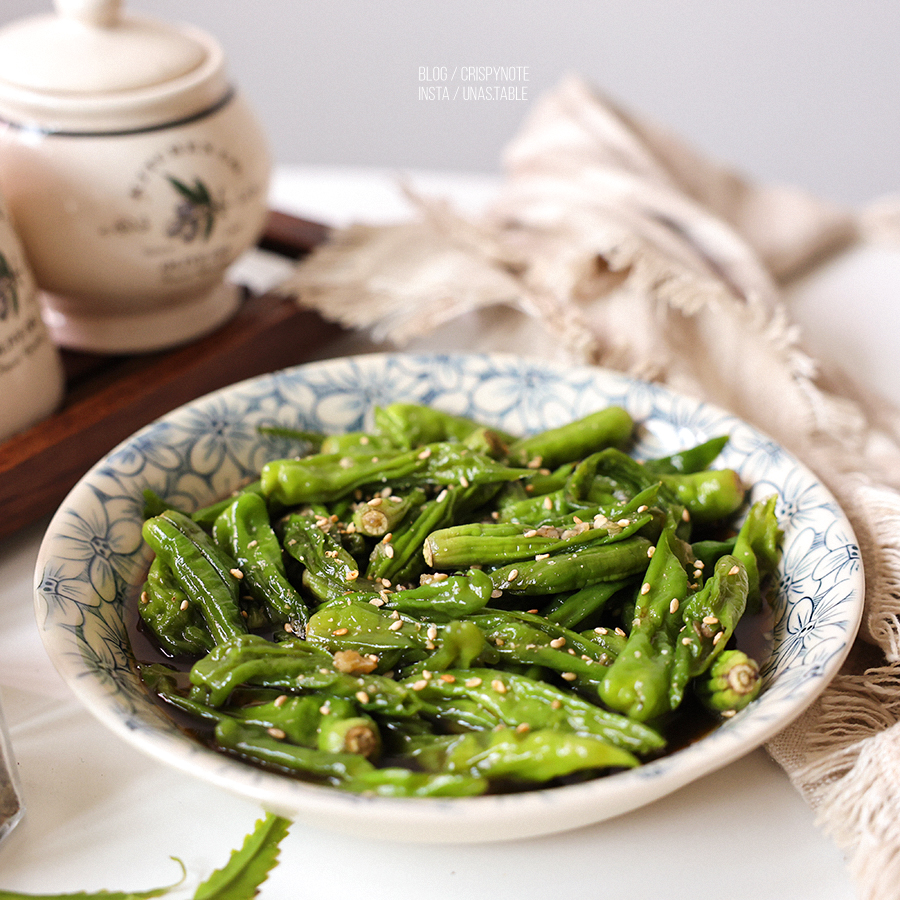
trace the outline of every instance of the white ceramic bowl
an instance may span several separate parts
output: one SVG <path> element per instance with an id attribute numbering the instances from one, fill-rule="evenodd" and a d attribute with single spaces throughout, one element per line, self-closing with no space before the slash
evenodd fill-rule
<path id="1" fill-rule="evenodd" d="M 863 579 L 860 555 L 849 524 L 832 497 L 806 468 L 761 433 L 720 410 L 654 386 L 595 368 L 559 368 L 506 356 L 416 356 L 399 354 L 363 356 L 303 366 L 243 382 L 186 405 L 138 432 L 96 465 L 71 492 L 51 522 L 39 554 L 35 585 L 36 614 L 45 646 L 56 667 L 88 709 L 118 735 L 158 759 L 263 804 L 266 808 L 306 823 L 347 832 L 410 841 L 485 841 L 552 833 L 600 821 L 650 802 L 756 748 L 801 713 L 827 685 L 850 648 L 862 613 Z M 726 432 L 732 437 L 717 465 L 734 467 L 753 487 L 755 499 L 776 492 L 786 540 L 775 601 L 771 655 L 764 661 L 765 689 L 751 706 L 687 748 L 633 770 L 581 784 L 510 795 L 457 799 L 386 799 L 354 795 L 261 771 L 207 749 L 184 735 L 155 705 L 135 674 L 122 607 L 139 589 L 150 557 L 140 538 L 142 491 L 149 487 L 176 503 L 200 506 L 220 497 L 256 472 L 264 461 L 291 452 L 283 439 L 259 436 L 257 425 L 279 425 L 332 432 L 363 427 L 373 406 L 396 400 L 422 402 L 485 421 L 518 433 L 554 426 L 610 403 L 623 405 L 640 422 L 638 454 L 658 456 Z"/>

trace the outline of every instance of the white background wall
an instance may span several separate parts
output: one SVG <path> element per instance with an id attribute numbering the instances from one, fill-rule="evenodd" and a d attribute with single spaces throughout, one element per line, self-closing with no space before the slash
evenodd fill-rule
<path id="1" fill-rule="evenodd" d="M 792 182 L 839 202 L 858 204 L 900 188 L 900 3 L 890 0 L 451 0 L 131 0 L 126 8 L 167 20 L 191 22 L 215 34 L 227 49 L 233 76 L 255 105 L 269 133 L 277 161 L 287 163 L 445 169 L 491 173 L 499 170 L 501 152 L 536 97 L 570 71 L 580 74 L 620 102 L 669 126 L 710 154 L 761 179 Z M 501 102 L 419 99 L 419 67 L 460 67 L 473 65 L 526 67 L 528 75 L 514 84 L 528 99 Z M 51 0 L 0 0 L 0 23 L 51 9 Z"/>

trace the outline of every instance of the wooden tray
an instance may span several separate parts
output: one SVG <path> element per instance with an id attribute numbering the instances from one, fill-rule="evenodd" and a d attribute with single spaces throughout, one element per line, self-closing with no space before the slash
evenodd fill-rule
<path id="1" fill-rule="evenodd" d="M 189 344 L 168 351 L 130 356 L 108 356 L 62 351 L 68 389 L 63 407 L 52 417 L 0 444 L 0 537 L 6 536 L 52 512 L 82 475 L 101 457 L 139 428 L 180 405 L 227 384 L 308 360 L 342 331 L 313 312 L 300 309 L 292 299 L 269 294 L 248 294 L 236 316 L 215 332 Z M 327 227 L 278 212 L 271 212 L 260 247 L 297 260 L 328 237 Z"/>

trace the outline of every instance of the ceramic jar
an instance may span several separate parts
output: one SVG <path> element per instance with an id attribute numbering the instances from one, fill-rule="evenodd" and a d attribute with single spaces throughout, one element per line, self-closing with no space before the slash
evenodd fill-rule
<path id="1" fill-rule="evenodd" d="M 109 353 L 158 350 L 191 340 L 219 326 L 237 310 L 239 294 L 224 278 L 227 267 L 257 241 L 265 222 L 270 164 L 265 136 L 252 110 L 228 80 L 222 47 L 206 33 L 125 14 L 117 0 L 56 0 L 56 12 L 24 19 L 0 30 L 0 184 L 41 291 L 46 320 L 54 341 L 63 347 Z"/>
<path id="2" fill-rule="evenodd" d="M 51 415 L 63 399 L 64 375 L 59 353 L 49 336 L 41 315 L 35 282 L 10 219 L 6 206 L 0 197 L 0 442 Z"/>

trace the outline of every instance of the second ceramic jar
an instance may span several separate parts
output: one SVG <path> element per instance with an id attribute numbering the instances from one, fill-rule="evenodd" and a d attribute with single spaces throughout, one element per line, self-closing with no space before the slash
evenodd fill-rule
<path id="1" fill-rule="evenodd" d="M 57 14 L 26 18 L 0 31 L 0 184 L 42 294 L 45 317 L 53 339 L 63 347 L 109 353 L 158 350 L 191 340 L 217 327 L 233 315 L 239 303 L 238 290 L 223 279 L 228 266 L 258 239 L 265 222 L 270 164 L 265 136 L 250 107 L 228 82 L 223 52 L 217 42 L 204 32 L 122 14 L 118 0 L 56 0 Z"/>

